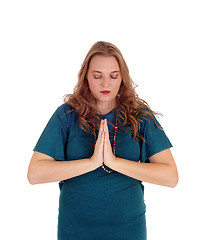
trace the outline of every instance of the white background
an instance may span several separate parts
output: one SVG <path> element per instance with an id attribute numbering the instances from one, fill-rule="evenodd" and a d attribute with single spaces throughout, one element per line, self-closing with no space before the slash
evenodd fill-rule
<path id="1" fill-rule="evenodd" d="M 109 41 L 115 44 L 122 52 L 129 67 L 132 78 L 139 86 L 137 90 L 139 96 L 148 102 L 153 110 L 158 111 L 164 114 L 160 121 L 172 143 L 174 147 L 172 151 L 178 167 L 180 179 L 178 186 L 174 189 L 149 184 L 145 184 L 145 199 L 147 206 L 147 224 L 149 240 L 158 240 L 205 239 L 204 226 L 204 204 L 205 200 L 204 187 L 204 134 L 204 110 L 205 54 L 205 12 L 204 1 L 174 0 L 170 1 L 158 0 L 152 1 L 106 0 L 102 1 L 92 0 L 66 1 L 24 0 L 14 1 L 6 0 L 0 2 L 0 72 L 1 86 L 0 90 L 1 114 L 0 134 L 1 138 L 1 166 L 0 182 L 1 186 L 0 210 L 1 224 L 0 239 L 56 240 L 59 190 L 57 183 L 46 184 L 31 186 L 27 180 L 27 171 L 33 148 L 48 120 L 57 107 L 63 103 L 62 98 L 64 94 L 72 92 L 77 80 L 77 75 L 85 55 L 93 43 L 99 40 Z"/>

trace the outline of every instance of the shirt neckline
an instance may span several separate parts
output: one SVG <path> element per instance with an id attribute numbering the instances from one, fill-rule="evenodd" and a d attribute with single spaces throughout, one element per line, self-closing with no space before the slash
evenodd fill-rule
<path id="1" fill-rule="evenodd" d="M 117 108 L 116 106 L 115 108 L 111 110 L 111 111 L 106 114 L 102 114 L 99 116 L 104 117 L 111 115 L 113 112 L 116 112 Z"/>

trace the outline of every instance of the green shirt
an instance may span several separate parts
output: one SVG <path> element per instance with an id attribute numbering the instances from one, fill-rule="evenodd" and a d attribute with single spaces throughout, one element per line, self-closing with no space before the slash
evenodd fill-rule
<path id="1" fill-rule="evenodd" d="M 144 201 L 144 188 L 141 181 L 132 178 L 115 171 L 109 174 L 100 167 L 95 170 L 67 180 L 59 182 L 60 189 L 58 227 L 58 239 L 61 240 L 116 240 L 146 240 L 146 228 L 145 215 L 146 209 Z M 68 104 L 62 104 L 55 112 L 49 121 L 37 143 L 34 150 L 48 155 L 59 161 L 66 161 L 89 158 L 93 155 L 95 139 L 93 133 L 87 133 L 80 128 L 78 124 L 78 117 L 75 111 L 68 112 L 73 109 Z M 132 133 L 123 130 L 119 127 L 117 132 L 115 152 L 117 157 L 139 162 L 138 161 L 144 162 L 153 155 L 172 146 L 164 131 L 156 127 L 153 120 L 149 117 L 149 122 L 145 119 L 141 125 L 141 133 L 146 141 L 133 140 Z M 114 110 L 105 115 L 101 115 L 102 119 L 107 118 L 108 122 L 115 124 L 116 114 L 116 108 Z M 114 127 L 110 124 L 108 124 L 110 138 L 110 142 L 113 143 Z M 156 120 L 159 127 L 160 123 Z"/>

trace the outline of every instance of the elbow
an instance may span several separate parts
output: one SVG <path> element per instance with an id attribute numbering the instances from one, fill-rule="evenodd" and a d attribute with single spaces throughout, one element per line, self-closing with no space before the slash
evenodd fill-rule
<path id="1" fill-rule="evenodd" d="M 34 179 L 30 173 L 28 173 L 27 176 L 28 181 L 31 185 L 35 185 L 36 183 L 35 179 Z"/>
<path id="2" fill-rule="evenodd" d="M 173 175 L 169 182 L 168 187 L 173 188 L 175 188 L 177 186 L 179 179 L 178 175 L 177 173 L 174 177 Z"/>
<path id="3" fill-rule="evenodd" d="M 166 176 L 167 182 L 166 186 L 171 188 L 175 188 L 177 185 L 179 181 L 179 177 L 177 168 L 174 166 L 175 167 L 171 167 L 170 166 L 169 171 L 166 172 Z"/>
<path id="4" fill-rule="evenodd" d="M 168 187 L 173 188 L 175 188 L 177 186 L 178 182 L 178 180 L 174 181 L 170 183 L 169 183 Z"/>
<path id="5" fill-rule="evenodd" d="M 32 185 L 35 185 L 40 183 L 34 173 L 29 169 L 27 175 L 28 182 Z"/>

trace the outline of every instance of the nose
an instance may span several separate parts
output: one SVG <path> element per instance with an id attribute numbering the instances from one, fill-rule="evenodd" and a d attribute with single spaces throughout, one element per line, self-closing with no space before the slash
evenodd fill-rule
<path id="1" fill-rule="evenodd" d="M 101 82 L 101 86 L 105 88 L 109 86 L 109 79 L 107 77 L 103 77 Z"/>

